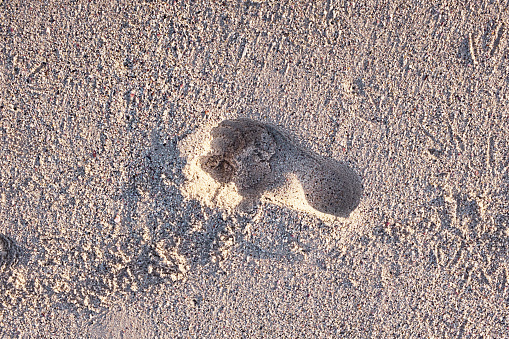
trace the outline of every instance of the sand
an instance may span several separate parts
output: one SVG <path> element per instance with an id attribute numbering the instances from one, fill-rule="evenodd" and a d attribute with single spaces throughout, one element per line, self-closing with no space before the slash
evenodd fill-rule
<path id="1" fill-rule="evenodd" d="M 67 1 L 5 1 L 0 2 L 0 232 L 3 237 L 0 253 L 0 338 L 18 337 L 209 338 L 482 337 L 509 338 L 508 248 L 509 244 L 509 67 L 508 2 L 348 1 L 287 2 L 265 1 Z M 307 204 L 299 178 L 289 175 L 286 188 L 271 195 L 266 191 L 250 211 L 237 209 L 241 199 L 233 182 L 222 186 L 195 165 L 210 147 L 210 131 L 224 119 L 248 118 L 278 127 L 319 158 L 345 164 L 361 178 L 363 190 L 358 206 L 348 218 L 320 214 Z"/>

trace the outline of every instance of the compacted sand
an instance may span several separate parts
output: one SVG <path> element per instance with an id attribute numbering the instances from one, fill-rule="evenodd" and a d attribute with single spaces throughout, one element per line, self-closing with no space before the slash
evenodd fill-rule
<path id="1" fill-rule="evenodd" d="M 3 1 L 0 9 L 0 338 L 98 337 L 131 338 L 311 338 L 418 337 L 509 338 L 509 35 L 509 3 L 505 1 L 290 1 Z M 225 120 L 242 126 L 225 128 Z"/>

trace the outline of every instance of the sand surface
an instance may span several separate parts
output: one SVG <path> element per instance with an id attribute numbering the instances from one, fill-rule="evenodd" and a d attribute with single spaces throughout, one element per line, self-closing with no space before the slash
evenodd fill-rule
<path id="1" fill-rule="evenodd" d="M 106 337 L 121 338 L 324 338 L 406 337 L 509 338 L 509 34 L 509 3 L 505 1 L 208 1 L 2 1 L 0 7 L 0 232 L 7 240 L 0 246 L 0 338 Z M 347 164 L 362 179 L 363 189 L 359 207 L 347 218 L 322 216 L 307 205 L 298 184 L 289 185 L 285 192 L 261 199 L 250 211 L 236 209 L 235 185 L 226 185 L 216 194 L 218 182 L 193 170 L 193 161 L 207 150 L 211 130 L 224 119 L 248 118 L 275 125 L 318 156 Z"/>

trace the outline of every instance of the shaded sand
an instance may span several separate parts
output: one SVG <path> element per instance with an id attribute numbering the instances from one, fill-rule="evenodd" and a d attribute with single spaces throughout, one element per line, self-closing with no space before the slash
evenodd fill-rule
<path id="1" fill-rule="evenodd" d="M 210 131 L 211 138 L 204 138 L 205 131 L 201 129 L 182 141 L 179 151 L 186 156 L 188 165 L 185 170 L 187 180 L 182 193 L 190 198 L 197 199 L 210 206 L 218 206 L 231 210 L 240 205 L 250 207 L 250 203 L 260 199 L 316 215 L 323 220 L 334 220 L 334 217 L 348 217 L 358 204 L 362 193 L 360 180 L 354 172 L 344 164 L 323 158 L 294 144 L 275 127 L 248 119 L 224 120 Z"/>
<path id="2" fill-rule="evenodd" d="M 10 266 L 14 265 L 16 263 L 17 251 L 16 247 L 12 240 L 6 236 L 0 234 L 0 271 L 4 270 L 8 270 Z"/>

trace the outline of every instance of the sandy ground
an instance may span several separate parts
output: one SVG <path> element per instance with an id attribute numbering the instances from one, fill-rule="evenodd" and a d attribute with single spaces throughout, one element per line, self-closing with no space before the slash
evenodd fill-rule
<path id="1" fill-rule="evenodd" d="M 509 61 L 509 3 L 505 1 L 320 1 L 316 2 L 236 1 L 191 2 L 187 1 L 2 1 L 0 8 L 0 233 L 12 242 L 17 259 L 4 255 L 0 277 L 0 338 L 70 337 L 261 338 L 428 337 L 509 338 L 509 190 Z M 276 125 L 317 155 L 346 163 L 362 178 L 363 191 L 359 206 L 349 218 L 323 218 L 308 208 L 262 199 L 250 213 L 237 210 L 231 191 L 218 200 L 199 195 L 208 179 L 197 185 L 189 171 L 191 162 L 207 147 L 208 132 L 221 121 L 243 117 Z"/>

